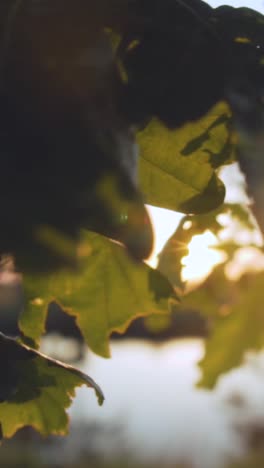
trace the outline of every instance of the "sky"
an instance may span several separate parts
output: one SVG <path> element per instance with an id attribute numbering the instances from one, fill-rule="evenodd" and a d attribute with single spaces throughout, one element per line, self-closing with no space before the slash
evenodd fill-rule
<path id="1" fill-rule="evenodd" d="M 225 0 L 227 1 L 219 0 L 207 0 L 207 3 L 214 7 L 217 7 L 221 5 L 226 4 L 235 7 L 239 7 L 243 6 L 251 8 L 261 12 L 264 13 L 264 1 L 262 0 Z"/>

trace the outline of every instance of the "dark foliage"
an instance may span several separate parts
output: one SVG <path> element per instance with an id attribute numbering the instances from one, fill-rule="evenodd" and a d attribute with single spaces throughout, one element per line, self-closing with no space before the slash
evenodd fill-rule
<path id="1" fill-rule="evenodd" d="M 0 64 L 1 192 L 1 251 L 15 254 L 18 268 L 47 270 L 62 263 L 74 266 L 76 259 L 76 242 L 81 227 L 91 229 L 123 242 L 133 257 L 141 259 L 149 255 L 152 244 L 151 226 L 136 184 L 137 150 L 131 125 L 143 126 L 153 115 L 159 118 L 169 127 L 177 127 L 190 120 L 198 119 L 220 99 L 227 98 L 233 107 L 237 121 L 252 122 L 251 113 L 263 124 L 263 115 L 255 112 L 258 102 L 259 69 L 263 70 L 259 57 L 262 22 L 256 30 L 256 14 L 247 9 L 218 8 L 214 10 L 201 0 L 136 0 L 124 1 L 118 0 L 93 2 L 81 0 L 28 1 L 2 0 L 0 8 Z M 120 43 L 115 53 L 111 44 L 110 31 L 120 35 Z M 250 103 L 246 112 L 240 105 L 246 90 Z M 67 242 L 67 254 L 57 249 L 58 240 Z M 110 180 L 111 189 L 106 195 L 104 188 Z"/>
<path id="2" fill-rule="evenodd" d="M 15 12 L 11 9 L 15 2 L 9 2 L 9 9 L 3 29 L 2 49 L 0 102 L 1 106 L 1 167 L 2 171 L 1 196 L 2 203 L 1 216 L 1 251 L 15 253 L 18 267 L 44 269 L 54 268 L 54 262 L 75 263 L 75 243 L 66 255 L 46 243 L 55 243 L 54 237 L 58 236 L 69 244 L 78 237 L 80 227 L 93 229 L 124 242 L 133 256 L 140 259 L 148 255 L 151 248 L 151 230 L 149 220 L 137 189 L 134 175 L 137 155 L 133 135 L 117 107 L 117 97 L 121 83 L 108 36 L 81 5 L 64 2 L 36 2 L 24 2 Z M 104 185 L 109 179 L 114 200 L 108 200 L 104 192 Z M 43 226 L 52 228 L 50 242 L 43 238 Z M 48 246 L 55 249 L 48 256 Z"/>

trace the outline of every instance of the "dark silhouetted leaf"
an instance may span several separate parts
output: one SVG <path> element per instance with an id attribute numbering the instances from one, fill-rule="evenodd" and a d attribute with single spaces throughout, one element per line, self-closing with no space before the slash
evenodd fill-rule
<path id="1" fill-rule="evenodd" d="M 0 421 L 3 437 L 11 437 L 19 428 L 30 425 L 44 435 L 53 434 L 66 434 L 68 427 L 68 417 L 66 411 L 70 404 L 75 393 L 75 388 L 84 384 L 94 389 L 97 395 L 99 405 L 103 403 L 104 397 L 100 388 L 91 378 L 74 368 L 51 359 L 24 345 L 13 339 L 0 334 L 0 374 L 1 378 L 0 391 Z"/>
<path id="2" fill-rule="evenodd" d="M 122 82 L 108 35 L 103 29 L 104 14 L 99 20 L 97 8 L 80 0 L 75 3 L 65 2 L 42 1 L 38 2 L 0 2 L 0 107 L 1 137 L 0 148 L 2 173 L 6 173 L 0 188 L 0 197 L 5 200 L 1 213 L 0 252 L 15 254 L 17 267 L 23 271 L 52 271 L 58 267 L 76 267 L 76 250 L 81 228 L 92 229 L 126 244 L 131 256 L 140 260 L 149 256 L 152 248 L 152 228 L 137 185 L 137 147 L 134 134 L 119 109 L 119 98 Z"/>

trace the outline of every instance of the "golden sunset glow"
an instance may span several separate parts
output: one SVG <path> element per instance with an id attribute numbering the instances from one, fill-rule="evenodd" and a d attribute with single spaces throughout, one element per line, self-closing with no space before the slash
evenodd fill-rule
<path id="1" fill-rule="evenodd" d="M 220 251 L 211 248 L 217 244 L 217 239 L 212 232 L 208 231 L 200 235 L 195 235 L 192 239 L 188 247 L 189 249 L 189 254 L 183 258 L 182 263 L 184 266 L 182 272 L 182 277 L 183 281 L 194 281 L 202 279 L 206 277 L 212 270 L 215 265 L 221 263 L 225 258 L 224 254 Z"/>
<path id="2" fill-rule="evenodd" d="M 183 258 L 183 265 L 184 265 L 182 273 L 184 281 L 188 281 L 195 282 L 205 278 L 211 271 L 216 264 L 221 263 L 224 259 L 224 254 L 216 249 L 210 248 L 217 244 L 217 239 L 209 230 L 202 234 L 194 236 L 188 247 L 189 249 L 189 255 Z M 183 215 L 175 212 L 154 207 L 148 207 L 152 222 L 155 235 L 155 243 L 153 252 L 147 263 L 153 267 L 157 267 L 158 257 L 159 253 L 168 239 L 173 233 L 176 230 L 177 226 Z"/>

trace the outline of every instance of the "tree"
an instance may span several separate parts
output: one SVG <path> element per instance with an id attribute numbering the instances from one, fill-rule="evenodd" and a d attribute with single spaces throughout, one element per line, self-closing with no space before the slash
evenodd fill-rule
<path id="1" fill-rule="evenodd" d="M 93 380 L 74 369 L 40 354 L 37 350 L 45 325 L 48 303 L 55 299 L 68 314 L 72 315 L 91 349 L 102 356 L 110 356 L 108 337 L 114 331 L 123 332 L 134 317 L 177 313 L 180 277 L 180 262 L 188 242 L 194 234 L 207 228 L 219 229 L 217 215 L 224 210 L 233 210 L 239 218 L 249 223 L 245 209 L 224 205 L 225 188 L 218 176 L 219 168 L 237 158 L 247 177 L 249 190 L 254 198 L 253 210 L 262 230 L 263 128 L 264 121 L 263 100 L 264 54 L 263 47 L 263 16 L 247 8 L 236 9 L 225 6 L 213 9 L 201 0 L 100 0 L 95 3 L 88 0 L 40 1 L 4 0 L 0 5 L 1 31 L 0 67 L 1 160 L 2 176 L 0 191 L 2 201 L 0 243 L 1 254 L 11 254 L 16 270 L 23 273 L 26 305 L 19 321 L 21 336 L 15 340 L 0 334 L 0 373 L 0 418 L 3 436 L 11 437 L 19 427 L 30 424 L 44 434 L 65 432 L 67 425 L 65 409 L 70 403 L 75 387 L 84 383 L 94 388 L 101 404 L 104 396 Z M 256 327 L 248 338 L 248 299 L 239 320 L 247 338 L 234 353 L 219 360 L 214 350 L 229 334 L 232 340 L 239 325 L 234 313 L 223 323 L 218 315 L 219 309 L 217 285 L 227 286 L 222 272 L 214 271 L 215 296 L 211 297 L 210 311 L 215 310 L 216 327 L 208 346 L 203 383 L 211 386 L 220 372 L 238 363 L 246 346 L 262 346 L 262 329 L 256 314 Z M 144 263 L 152 248 L 152 229 L 144 202 L 184 213 L 192 228 L 183 230 L 183 224 L 176 230 L 174 241 L 182 247 L 176 250 L 176 260 L 168 254 L 171 244 L 166 245 L 160 261 L 160 271 L 152 269 Z M 182 303 L 199 303 L 201 294 L 208 294 L 205 286 L 183 298 Z M 259 275 L 256 287 L 261 290 L 263 277 Z M 202 309 L 210 303 L 206 297 Z"/>

